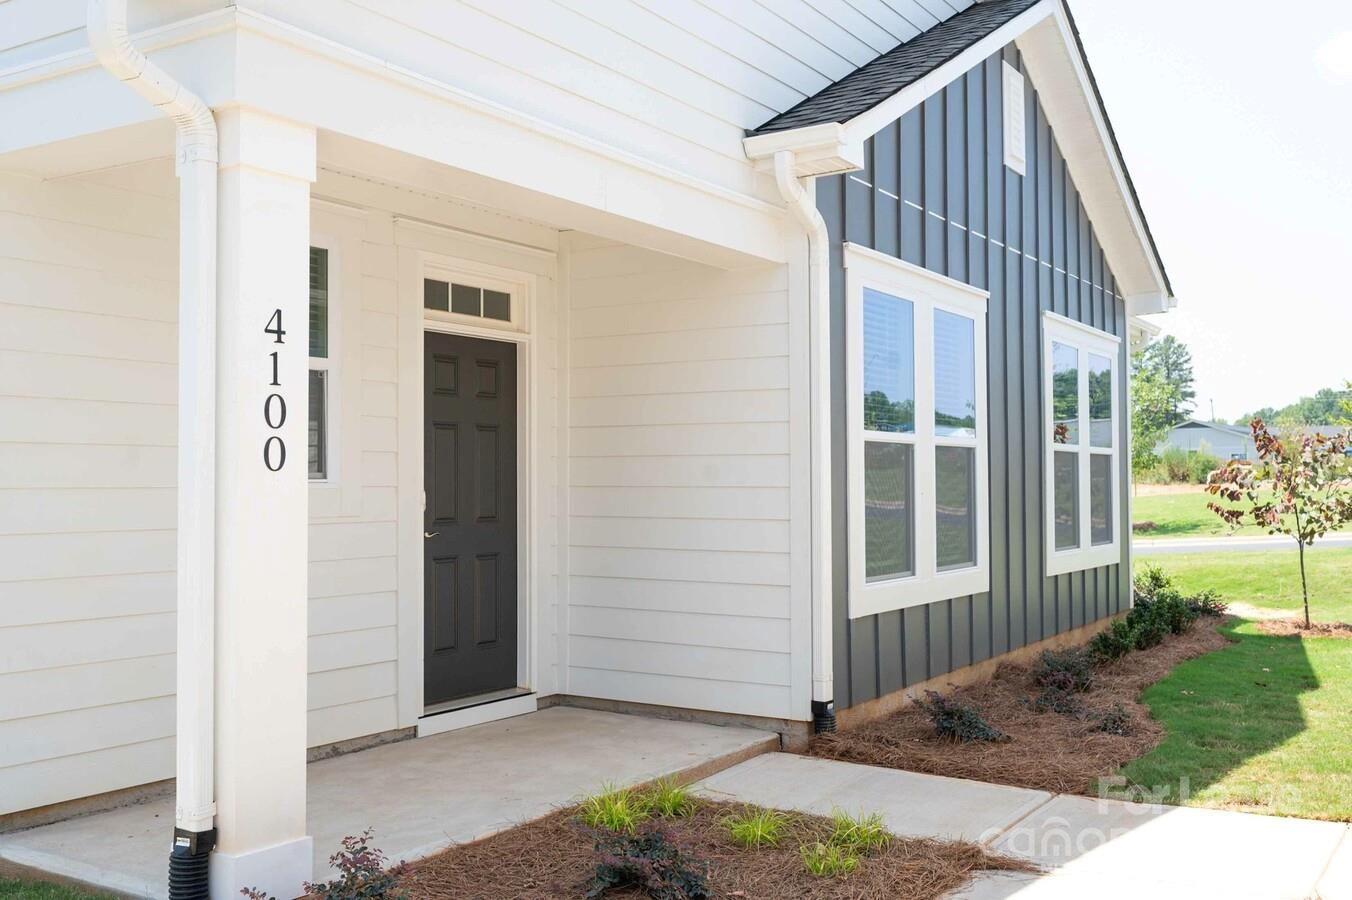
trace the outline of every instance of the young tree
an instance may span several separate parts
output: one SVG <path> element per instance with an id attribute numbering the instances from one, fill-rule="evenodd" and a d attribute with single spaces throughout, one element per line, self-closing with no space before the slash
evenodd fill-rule
<path id="1" fill-rule="evenodd" d="M 1348 483 L 1348 433 L 1329 436 L 1296 433 L 1284 441 L 1271 433 L 1260 418 L 1250 423 L 1259 459 L 1270 473 L 1262 477 L 1249 461 L 1232 460 L 1209 476 L 1207 491 L 1234 504 L 1245 504 L 1247 508 L 1225 507 L 1211 500 L 1207 507 L 1233 527 L 1239 526 L 1246 515 L 1271 534 L 1285 534 L 1296 540 L 1298 546 L 1306 629 L 1310 627 L 1309 601 L 1304 549 L 1329 532 L 1352 520 L 1352 492 Z"/>
<path id="2" fill-rule="evenodd" d="M 1195 394 L 1191 354 L 1186 345 L 1170 334 L 1142 348 L 1134 360 L 1134 377 L 1140 377 L 1146 373 L 1153 373 L 1174 389 L 1176 396 L 1171 413 L 1171 426 L 1185 420 L 1193 409 Z"/>
<path id="3" fill-rule="evenodd" d="M 1131 380 L 1131 412 L 1132 470 L 1138 473 L 1147 469 L 1158 460 L 1156 449 L 1165 438 L 1169 430 L 1175 422 L 1175 412 L 1180 402 L 1178 388 L 1151 370 L 1140 370 Z"/>

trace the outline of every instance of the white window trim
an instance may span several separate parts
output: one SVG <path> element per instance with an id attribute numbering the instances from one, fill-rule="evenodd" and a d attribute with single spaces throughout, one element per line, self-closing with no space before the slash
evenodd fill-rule
<path id="1" fill-rule="evenodd" d="M 308 246 L 326 249 L 329 254 L 328 304 L 329 330 L 327 393 L 327 478 L 308 480 L 311 520 L 354 519 L 362 512 L 362 353 L 360 337 L 362 326 L 362 249 L 366 223 L 363 211 L 327 200 L 312 198 L 311 234 Z M 313 359 L 307 356 L 307 368 Z"/>
<path id="2" fill-rule="evenodd" d="M 859 245 L 844 244 L 846 301 L 847 419 L 848 616 L 854 618 L 985 592 L 990 588 L 989 478 L 986 322 L 989 293 Z M 914 311 L 916 432 L 912 434 L 880 438 L 914 445 L 914 574 L 898 579 L 868 582 L 865 570 L 863 359 L 863 292 L 868 287 L 912 302 Z M 934 420 L 933 313 L 939 308 L 974 320 L 976 438 L 936 437 Z M 937 565 L 934 446 L 967 446 L 975 449 L 975 492 L 974 497 L 976 566 L 939 572 Z"/>
<path id="3" fill-rule="evenodd" d="M 1120 359 L 1122 338 L 1049 311 L 1044 311 L 1042 356 L 1043 408 L 1041 438 L 1044 460 L 1044 534 L 1046 575 L 1053 576 L 1122 562 L 1121 551 L 1122 533 L 1121 494 L 1122 436 L 1120 432 L 1122 409 L 1120 394 L 1122 373 Z M 1054 342 L 1075 347 L 1078 352 L 1079 377 L 1078 394 L 1079 428 L 1078 461 L 1079 547 L 1057 551 L 1055 544 L 1054 475 L 1054 455 L 1057 450 L 1066 451 L 1069 445 L 1054 445 L 1051 440 L 1053 418 L 1052 346 Z M 1113 448 L 1095 448 L 1090 443 L 1090 420 L 1088 378 L 1088 356 L 1090 352 L 1111 359 L 1112 423 Z M 1090 486 L 1090 460 L 1093 455 L 1111 456 L 1112 504 L 1111 508 L 1112 542 L 1098 545 L 1091 545 Z"/>

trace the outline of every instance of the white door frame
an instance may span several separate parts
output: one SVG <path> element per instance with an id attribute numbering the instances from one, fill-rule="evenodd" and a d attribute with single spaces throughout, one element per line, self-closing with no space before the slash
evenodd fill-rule
<path id="1" fill-rule="evenodd" d="M 533 544 L 539 491 L 537 480 L 537 421 L 540 368 L 532 328 L 538 292 L 536 274 L 405 246 L 398 247 L 399 288 L 399 441 L 397 525 L 399 555 L 397 639 L 398 643 L 399 727 L 417 726 L 420 736 L 532 711 L 535 695 L 439 714 L 434 726 L 425 721 L 423 656 L 424 640 L 424 441 L 425 437 L 424 386 L 424 333 L 430 331 L 517 344 L 517 609 L 518 619 L 517 686 L 532 691 L 539 683 L 538 642 L 539 614 L 534 575 L 539 554 Z M 512 293 L 512 322 L 499 322 L 424 309 L 422 291 L 425 276 L 468 283 L 484 282 Z"/>

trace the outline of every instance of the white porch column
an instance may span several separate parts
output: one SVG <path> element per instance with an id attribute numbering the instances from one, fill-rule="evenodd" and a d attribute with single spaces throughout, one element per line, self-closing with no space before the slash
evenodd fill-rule
<path id="1" fill-rule="evenodd" d="M 211 860 L 211 897 L 237 900 L 242 887 L 255 886 L 282 899 L 297 896 L 312 873 L 312 842 L 306 827 L 307 566 L 307 428 L 309 186 L 315 176 L 315 129 L 237 106 L 217 112 L 220 152 L 217 400 L 216 727 L 215 755 L 218 843 Z"/>

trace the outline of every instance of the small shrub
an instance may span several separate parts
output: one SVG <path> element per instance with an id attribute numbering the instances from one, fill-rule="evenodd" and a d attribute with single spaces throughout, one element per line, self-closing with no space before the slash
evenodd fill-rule
<path id="1" fill-rule="evenodd" d="M 402 900 L 406 895 L 402 892 L 396 892 L 398 878 L 404 871 L 403 862 L 386 870 L 387 859 L 379 849 L 369 846 L 374 832 L 368 828 L 359 835 L 344 837 L 341 842 L 341 850 L 329 857 L 330 865 L 339 870 L 339 876 L 331 881 L 304 884 L 307 894 L 326 900 Z M 245 894 L 256 900 L 259 894 Z"/>
<path id="2" fill-rule="evenodd" d="M 1073 692 L 1054 687 L 1047 687 L 1042 690 L 1032 705 L 1039 712 L 1052 712 L 1062 715 L 1079 718 L 1084 712 L 1084 706 L 1082 702 Z"/>
<path id="3" fill-rule="evenodd" d="M 1166 633 L 1181 634 L 1187 631 L 1196 620 L 1199 614 L 1180 593 L 1171 587 L 1162 587 L 1150 599 L 1139 598 L 1125 620 L 1134 629 L 1143 633 L 1149 647 L 1160 642 L 1154 638 L 1156 632 L 1161 632 L 1160 639 Z"/>
<path id="4" fill-rule="evenodd" d="M 615 788 L 611 785 L 604 785 L 601 792 L 584 799 L 579 806 L 578 817 L 589 827 L 617 833 L 633 834 L 641 823 L 647 820 L 650 814 L 644 799 L 631 790 Z"/>
<path id="5" fill-rule="evenodd" d="M 1121 736 L 1128 736 L 1131 732 L 1130 716 L 1121 703 L 1116 703 L 1113 707 L 1098 714 L 1094 730 L 1100 732 Z"/>
<path id="6" fill-rule="evenodd" d="M 1160 616 L 1148 612 L 1149 607 L 1133 607 L 1132 613 L 1141 608 L 1142 613 L 1133 619 L 1129 612 L 1127 623 L 1130 629 L 1134 649 L 1139 650 L 1149 649 L 1160 644 L 1170 632 L 1168 625 Z"/>
<path id="7" fill-rule="evenodd" d="M 734 843 L 746 849 L 754 849 L 777 846 L 784 834 L 789 822 L 788 817 L 780 811 L 761 808 L 748 808 L 741 813 L 723 820 Z"/>
<path id="8" fill-rule="evenodd" d="M 1097 663 L 1101 664 L 1118 659 L 1130 652 L 1135 646 L 1135 638 L 1131 627 L 1125 621 L 1115 620 L 1105 629 L 1094 636 L 1088 644 L 1089 651 Z"/>
<path id="9" fill-rule="evenodd" d="M 976 707 L 927 689 L 925 699 L 918 699 L 917 703 L 927 714 L 933 723 L 938 734 L 942 737 L 961 742 L 984 741 L 999 742 L 1008 741 L 1009 737 L 985 721 Z"/>
<path id="10" fill-rule="evenodd" d="M 643 803 L 652 814 L 663 818 L 684 817 L 693 813 L 697 806 L 697 799 L 693 796 L 688 787 L 680 784 L 673 779 L 665 778 L 657 781 L 650 787 L 643 798 Z"/>
<path id="11" fill-rule="evenodd" d="M 709 897 L 707 863 L 687 855 L 665 830 L 655 828 L 634 834 L 601 834 L 595 847 L 600 856 L 594 877 L 585 896 L 592 900 L 613 889 L 637 887 L 656 900 L 702 900 Z"/>
<path id="12" fill-rule="evenodd" d="M 887 846 L 892 838 L 886 828 L 881 814 L 862 815 L 855 817 L 841 810 L 836 810 L 832 817 L 834 825 L 832 833 L 828 839 L 828 843 L 841 848 L 853 854 L 866 854 L 874 852 Z"/>
<path id="13" fill-rule="evenodd" d="M 1201 616 L 1211 616 L 1216 617 L 1224 615 L 1228 609 L 1228 603 L 1221 598 L 1217 592 L 1211 589 L 1205 589 L 1186 599 L 1189 608 Z"/>
<path id="14" fill-rule="evenodd" d="M 856 870 L 860 862 L 858 856 L 839 846 L 819 842 L 811 845 L 805 845 L 800 848 L 800 853 L 806 868 L 810 874 L 820 877 L 829 877 L 848 874 Z"/>
<path id="15" fill-rule="evenodd" d="M 1094 677 L 1092 656 L 1087 650 L 1077 647 L 1058 652 L 1047 650 L 1043 651 L 1033 669 L 1033 678 L 1036 683 L 1044 688 L 1067 692 L 1083 692 L 1092 688 Z"/>
<path id="16" fill-rule="evenodd" d="M 1160 590 L 1173 588 L 1172 578 L 1159 565 L 1152 563 L 1144 563 L 1133 578 L 1133 589 L 1135 598 L 1138 603 L 1142 600 L 1152 601 Z"/>

